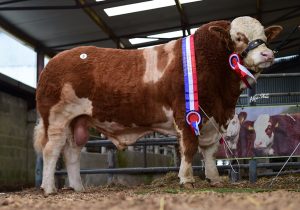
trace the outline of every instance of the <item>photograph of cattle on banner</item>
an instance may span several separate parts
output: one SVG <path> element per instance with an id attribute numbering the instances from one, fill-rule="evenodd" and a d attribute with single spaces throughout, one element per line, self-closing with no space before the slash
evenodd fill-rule
<path id="1" fill-rule="evenodd" d="M 289 156 L 293 152 L 300 140 L 300 106 L 267 106 L 265 107 L 255 107 L 237 108 L 234 117 L 230 122 L 225 136 L 223 145 L 227 144 L 231 151 L 225 146 L 221 146 L 216 157 L 236 157 L 240 158 L 253 157 L 280 156 Z M 294 152 L 294 156 L 300 156 L 300 149 Z"/>

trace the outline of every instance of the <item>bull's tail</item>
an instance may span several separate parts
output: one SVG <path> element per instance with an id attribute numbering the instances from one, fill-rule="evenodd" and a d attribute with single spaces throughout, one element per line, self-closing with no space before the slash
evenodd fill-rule
<path id="1" fill-rule="evenodd" d="M 37 153 L 42 153 L 43 148 L 47 142 L 47 138 L 43 121 L 40 117 L 39 122 L 35 127 L 34 130 L 34 148 Z"/>

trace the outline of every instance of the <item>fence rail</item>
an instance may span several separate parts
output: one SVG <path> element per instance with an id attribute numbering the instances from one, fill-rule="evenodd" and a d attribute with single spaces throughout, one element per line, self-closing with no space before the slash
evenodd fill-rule
<path id="1" fill-rule="evenodd" d="M 178 143 L 177 138 L 175 137 L 166 137 L 162 138 L 144 138 L 139 140 L 130 146 L 148 146 L 153 145 L 151 146 L 160 145 L 177 145 Z M 110 147 L 115 148 L 115 145 L 109 140 L 99 140 L 95 139 L 97 140 L 88 141 L 88 144 L 87 142 L 86 147 Z"/>

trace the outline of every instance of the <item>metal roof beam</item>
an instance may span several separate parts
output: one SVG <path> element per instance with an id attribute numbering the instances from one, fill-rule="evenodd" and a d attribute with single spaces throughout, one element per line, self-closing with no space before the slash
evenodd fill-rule
<path id="1" fill-rule="evenodd" d="M 174 0 L 176 4 L 176 7 L 178 11 L 180 16 L 181 24 L 183 35 L 184 36 L 186 36 L 186 30 L 187 30 L 189 35 L 191 34 L 190 29 L 189 22 L 188 24 L 188 19 L 185 13 L 181 3 L 180 4 L 180 0 Z"/>
<path id="2" fill-rule="evenodd" d="M 102 19 L 97 13 L 95 10 L 90 7 L 84 7 L 82 8 L 84 11 L 93 21 L 95 23 L 102 29 L 102 31 L 106 33 L 110 38 L 112 40 L 116 43 L 117 48 L 125 48 L 125 46 L 112 30 Z M 86 0 L 76 0 L 76 2 L 82 6 L 83 6 L 86 4 Z"/>
<path id="3" fill-rule="evenodd" d="M 32 46 L 35 50 L 38 49 L 39 49 L 49 56 L 49 57 L 53 57 L 56 54 L 54 50 L 48 47 L 47 47 L 41 42 L 35 39 L 9 22 L 4 18 L 0 16 L 0 26 L 10 33 L 16 37 Z"/>
<path id="4" fill-rule="evenodd" d="M 256 15 L 256 19 L 260 21 L 261 23 L 262 17 L 262 9 L 261 11 L 262 4 L 262 0 L 256 0 L 256 10 L 257 14 Z"/>
<path id="5" fill-rule="evenodd" d="M 165 28 L 155 30 L 142 32 L 130 34 L 120 35 L 119 38 L 135 38 L 140 36 L 144 36 L 147 34 L 151 35 L 157 33 L 159 33 L 167 31 L 177 30 L 181 27 L 179 26 L 175 26 L 171 27 Z M 96 42 L 107 41 L 111 39 L 109 38 L 101 38 L 103 39 L 86 40 L 81 42 L 77 42 L 65 44 L 61 45 L 51 46 L 51 48 L 58 48 L 71 46 L 75 45 L 86 44 Z M 270 10 L 262 11 L 264 13 L 269 13 L 286 10 L 289 9 L 295 9 L 295 7 L 288 7 L 284 8 Z M 195 27 L 206 23 L 210 21 L 210 20 L 206 21 L 203 21 L 194 23 L 189 25 L 191 27 Z M 225 19 L 230 20 L 235 18 L 237 16 L 233 16 L 224 18 Z M 252 13 L 246 14 L 244 15 L 253 16 L 257 15 L 257 11 L 256 13 Z M 158 44 L 167 42 L 169 40 L 159 40 L 161 41 L 157 42 Z M 136 45 L 132 46 L 134 47 L 129 47 L 131 48 L 135 48 Z M 300 6 L 300 5 L 298 6 L 299 8 Z"/>
<path id="6" fill-rule="evenodd" d="M 8 1 L 2 2 L 1 1 L 0 6 L 8 4 L 19 3 L 19 2 L 30 1 L 28 0 L 10 0 Z"/>
<path id="7" fill-rule="evenodd" d="M 0 10 L 1 11 L 17 11 L 22 10 L 20 11 L 35 10 L 60 10 L 79 9 L 86 8 L 90 7 L 99 6 L 105 5 L 117 2 L 122 2 L 122 0 L 111 0 L 109 1 L 97 2 L 80 4 L 70 5 L 52 6 L 16 6 L 4 7 L 0 7 Z M 0 3 L 0 5 L 3 4 L 16 3 L 20 1 L 29 1 L 27 0 L 12 1 L 14 0 L 11 1 Z"/>

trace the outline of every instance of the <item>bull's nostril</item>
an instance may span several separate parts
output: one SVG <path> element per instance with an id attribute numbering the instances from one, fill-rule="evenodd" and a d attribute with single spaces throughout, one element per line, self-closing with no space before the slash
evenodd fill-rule
<path id="1" fill-rule="evenodd" d="M 274 55 L 272 51 L 265 51 L 261 52 L 261 54 L 266 60 L 270 60 L 274 59 Z"/>

